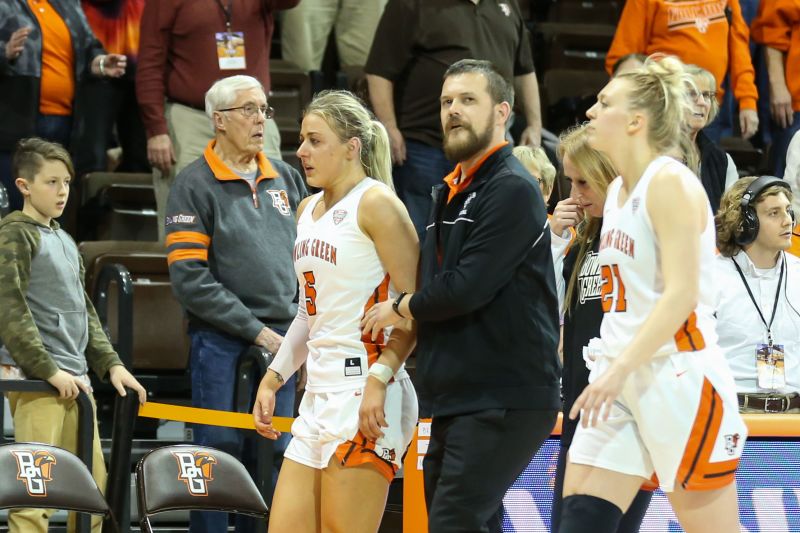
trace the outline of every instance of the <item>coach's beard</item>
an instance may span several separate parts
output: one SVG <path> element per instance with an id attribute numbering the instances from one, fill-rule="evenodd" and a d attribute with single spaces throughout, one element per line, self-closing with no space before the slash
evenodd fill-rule
<path id="1" fill-rule="evenodd" d="M 471 126 L 465 125 L 459 122 L 450 122 L 445 129 L 443 147 L 445 155 L 449 161 L 456 162 L 466 161 L 476 154 L 489 147 L 492 139 L 493 133 L 491 128 L 486 128 L 479 136 Z M 459 132 L 465 132 L 465 138 L 462 140 L 457 139 Z M 460 126 L 455 129 L 454 126 Z"/>

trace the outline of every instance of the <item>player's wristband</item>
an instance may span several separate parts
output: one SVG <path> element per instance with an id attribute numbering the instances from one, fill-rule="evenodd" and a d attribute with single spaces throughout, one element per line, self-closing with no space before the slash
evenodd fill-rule
<path id="1" fill-rule="evenodd" d="M 373 376 L 385 385 L 391 380 L 394 374 L 393 370 L 389 366 L 379 363 L 375 363 L 369 368 L 368 375 Z"/>

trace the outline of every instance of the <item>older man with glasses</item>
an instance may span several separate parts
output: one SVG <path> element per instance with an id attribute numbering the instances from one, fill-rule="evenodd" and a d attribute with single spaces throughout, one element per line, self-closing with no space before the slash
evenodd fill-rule
<path id="1" fill-rule="evenodd" d="M 136 93 L 147 138 L 147 156 L 152 167 L 158 217 L 162 222 L 168 193 L 177 174 L 200 155 L 213 134 L 205 119 L 203 105 L 204 92 L 217 80 L 234 74 L 254 76 L 269 92 L 270 86 L 270 48 L 277 12 L 296 6 L 300 0 L 207 0 L 201 1 L 160 0 L 146 2 L 141 19 L 141 35 L 136 73 Z M 263 150 L 270 158 L 281 159 L 279 131 L 274 121 L 266 121 L 263 139 Z M 159 239 L 163 241 L 164 235 L 160 228 Z"/>
<path id="2" fill-rule="evenodd" d="M 188 315 L 191 344 L 190 362 L 192 385 L 192 402 L 195 407 L 233 411 L 237 360 L 244 350 L 255 344 L 272 353 L 277 353 L 286 330 L 296 313 L 296 280 L 293 268 L 292 252 L 296 236 L 295 215 L 298 204 L 306 195 L 305 185 L 298 171 L 279 160 L 268 158 L 263 152 L 265 125 L 273 115 L 263 87 L 256 78 L 241 75 L 223 79 L 215 83 L 205 95 L 205 111 L 213 126 L 214 135 L 202 155 L 179 172 L 170 191 L 167 203 L 165 226 L 170 276 L 174 291 Z M 195 444 L 216 447 L 240 457 L 243 449 L 242 433 L 234 429 L 201 425 L 194 428 Z M 194 513 L 191 518 L 191 531 L 227 532 L 228 518 L 223 513 Z M 294 405 L 294 382 L 290 379 L 278 393 L 275 415 L 291 417 Z M 237 517 L 237 532 L 250 531 L 252 525 Z M 281 457 L 289 435 L 275 445 L 276 456 Z"/>

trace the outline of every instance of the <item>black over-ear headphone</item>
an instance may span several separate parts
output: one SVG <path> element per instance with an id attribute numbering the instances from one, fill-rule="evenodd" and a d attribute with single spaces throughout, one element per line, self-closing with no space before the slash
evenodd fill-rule
<path id="1" fill-rule="evenodd" d="M 791 193 L 791 187 L 788 182 L 780 178 L 773 176 L 760 176 L 751 183 L 744 192 L 740 201 L 741 215 L 742 213 L 741 233 L 736 236 L 736 244 L 743 246 L 747 245 L 755 241 L 758 235 L 759 227 L 759 221 L 754 205 L 757 198 L 764 190 L 772 186 L 778 186 L 786 188 Z M 791 212 L 792 221 L 793 227 L 795 224 L 795 215 Z"/>

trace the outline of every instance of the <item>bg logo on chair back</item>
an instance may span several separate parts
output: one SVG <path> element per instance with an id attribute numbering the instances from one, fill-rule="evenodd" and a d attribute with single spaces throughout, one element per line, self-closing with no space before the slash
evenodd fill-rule
<path id="1" fill-rule="evenodd" d="M 174 451 L 171 452 L 177 461 L 179 470 L 178 479 L 185 483 L 190 494 L 194 496 L 207 496 L 209 482 L 213 481 L 212 471 L 213 465 L 217 463 L 216 457 L 205 451 Z"/>
<path id="2" fill-rule="evenodd" d="M 17 462 L 18 468 L 17 480 L 22 481 L 25 485 L 29 495 L 35 497 L 47 497 L 47 482 L 52 480 L 52 471 L 53 467 L 56 463 L 56 459 L 49 451 L 43 450 L 16 450 L 11 452 L 15 457 Z"/>

